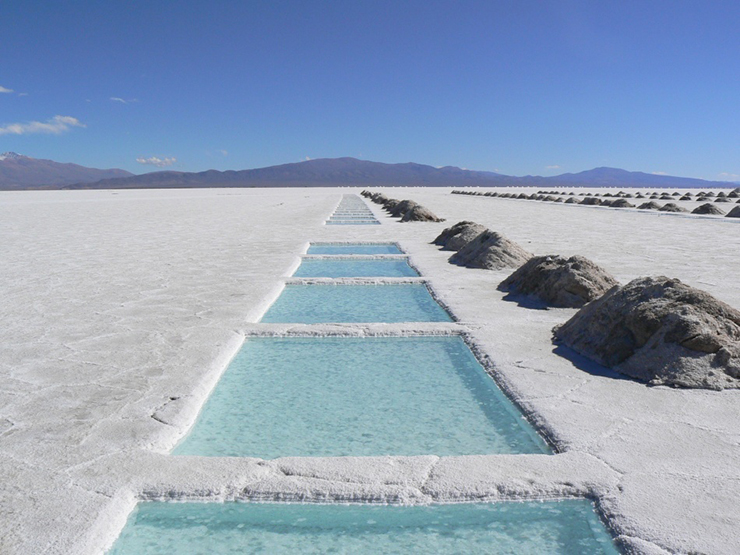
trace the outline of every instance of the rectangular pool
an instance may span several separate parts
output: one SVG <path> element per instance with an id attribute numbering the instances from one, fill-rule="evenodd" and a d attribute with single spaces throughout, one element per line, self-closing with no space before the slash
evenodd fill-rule
<path id="1" fill-rule="evenodd" d="M 424 284 L 391 284 L 381 285 L 323 284 L 295 285 L 286 285 L 282 293 L 264 315 L 261 322 L 268 323 L 364 323 L 379 322 L 390 323 L 423 321 L 428 322 L 448 322 L 452 321 L 449 315 L 433 298 Z"/>
<path id="2" fill-rule="evenodd" d="M 301 264 L 295 272 L 293 277 L 326 277 L 330 278 L 351 277 L 419 277 L 419 273 L 409 265 L 406 259 L 353 259 L 341 258 L 313 259 L 307 258 L 302 260 Z"/>
<path id="3" fill-rule="evenodd" d="M 376 220 L 327 220 L 325 225 L 380 225 L 380 222 Z"/>
<path id="4" fill-rule="evenodd" d="M 248 338 L 218 383 L 190 432 L 174 450 L 174 455 L 245 456 L 268 459 L 289 456 L 470 455 L 478 454 L 549 453 L 547 445 L 485 372 L 460 336 L 425 336 L 421 337 L 316 337 Z"/>
<path id="5" fill-rule="evenodd" d="M 315 553 L 366 554 L 403 554 L 420 553 L 441 555 L 462 554 L 569 555 L 619 555 L 610 536 L 590 503 L 584 499 L 541 502 L 513 502 L 412 506 L 254 503 L 189 503 L 143 502 L 138 504 L 109 555 L 141 555 L 191 553 L 214 555 L 238 553 L 295 554 Z"/>
<path id="6" fill-rule="evenodd" d="M 396 244 L 392 243 L 311 243 L 306 254 L 327 255 L 371 255 L 394 254 L 404 254 Z"/>

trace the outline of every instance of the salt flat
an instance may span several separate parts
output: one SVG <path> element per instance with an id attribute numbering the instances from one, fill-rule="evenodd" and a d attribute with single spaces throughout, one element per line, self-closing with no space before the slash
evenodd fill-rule
<path id="1" fill-rule="evenodd" d="M 414 199 L 448 221 L 444 223 L 396 223 L 370 203 L 382 226 L 323 226 L 347 189 L 214 189 L 207 190 L 0 192 L 1 283 L 0 376 L 0 553 L 99 553 L 112 543 L 137 499 L 262 499 L 406 502 L 549 498 L 584 495 L 594 498 L 625 549 L 640 553 L 737 553 L 740 516 L 740 391 L 681 390 L 653 387 L 608 375 L 583 360 L 572 361 L 552 351 L 551 328 L 573 315 L 573 309 L 530 310 L 503 300 L 495 286 L 510 273 L 461 268 L 447 263 L 448 254 L 429 244 L 443 228 L 465 218 L 485 225 L 538 254 L 585 255 L 624 282 L 643 275 L 668 274 L 739 308 L 740 222 L 724 219 L 449 194 L 449 189 L 383 189 L 389 197 Z M 168 452 L 184 434 L 246 334 L 402 334 L 462 332 L 504 388 L 557 447 L 557 455 L 515 455 L 281 459 L 274 460 L 169 456 Z M 438 297 L 458 319 L 457 324 L 391 324 L 301 325 L 256 323 L 297 265 L 309 241 L 398 241 Z"/>

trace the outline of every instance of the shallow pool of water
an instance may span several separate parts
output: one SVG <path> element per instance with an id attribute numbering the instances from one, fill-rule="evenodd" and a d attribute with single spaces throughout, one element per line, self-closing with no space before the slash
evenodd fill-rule
<path id="1" fill-rule="evenodd" d="M 389 323 L 422 321 L 443 322 L 451 321 L 449 314 L 433 299 L 425 285 L 421 284 L 375 285 L 355 285 L 312 284 L 308 285 L 287 285 L 279 297 L 268 310 L 261 321 L 267 323 L 357 323 L 382 322 Z"/>
<path id="2" fill-rule="evenodd" d="M 239 553 L 262 554 L 405 554 L 418 553 L 443 555 L 454 554 L 577 555 L 618 555 L 614 543 L 587 500 L 566 500 L 545 502 L 513 502 L 418 506 L 335 505 L 231 503 L 182 503 L 140 502 L 110 553 L 115 555 L 180 553 L 213 555 Z"/>
<path id="3" fill-rule="evenodd" d="M 312 243 L 308 249 L 307 254 L 326 255 L 359 255 L 404 254 L 396 244 L 388 243 L 377 243 L 373 244 L 359 243 Z"/>
<path id="4" fill-rule="evenodd" d="M 327 220 L 325 225 L 380 225 L 380 222 L 376 220 Z"/>
<path id="5" fill-rule="evenodd" d="M 548 453 L 549 449 L 531 426 L 485 372 L 460 336 L 435 336 L 431 337 L 383 337 L 361 338 L 339 337 L 249 338 L 223 375 L 190 432 L 173 451 L 175 455 L 245 456 L 269 459 L 286 456 L 464 455 L 504 453 Z"/>
<path id="6" fill-rule="evenodd" d="M 302 260 L 301 264 L 295 272 L 293 277 L 326 277 L 330 278 L 351 277 L 418 277 L 419 273 L 409 265 L 406 259 L 344 259 L 340 258 L 322 259 L 307 259 Z"/>

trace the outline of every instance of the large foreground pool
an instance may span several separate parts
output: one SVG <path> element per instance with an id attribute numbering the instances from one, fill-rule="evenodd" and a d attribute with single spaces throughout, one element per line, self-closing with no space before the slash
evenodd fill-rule
<path id="1" fill-rule="evenodd" d="M 147 502 L 138 505 L 110 553 L 115 555 L 190 554 L 214 555 L 240 553 L 258 554 L 421 554 L 600 555 L 618 554 L 610 537 L 587 500 L 567 500 L 546 502 L 504 502 L 492 504 L 471 504 L 416 506 L 267 504 L 239 503 L 181 503 Z"/>
<path id="2" fill-rule="evenodd" d="M 462 339 L 456 335 L 435 337 L 369 338 L 330 337 L 266 338 L 249 338 L 223 375 L 198 418 L 191 432 L 174 450 L 176 455 L 245 456 L 270 459 L 287 456 L 462 455 L 505 453 L 547 453 L 549 448 L 485 372 Z"/>

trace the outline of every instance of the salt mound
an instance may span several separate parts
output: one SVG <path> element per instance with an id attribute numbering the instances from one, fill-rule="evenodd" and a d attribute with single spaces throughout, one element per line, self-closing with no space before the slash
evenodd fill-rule
<path id="1" fill-rule="evenodd" d="M 508 267 L 517 267 L 524 263 L 531 258 L 532 254 L 528 252 L 518 245 L 499 234 L 487 229 L 449 258 L 449 262 L 473 268 L 480 268 L 496 270 Z"/>
<path id="2" fill-rule="evenodd" d="M 728 213 L 726 217 L 736 218 L 740 218 L 740 206 L 736 206 Z"/>
<path id="3" fill-rule="evenodd" d="M 444 219 L 438 217 L 428 209 L 425 207 L 417 204 L 404 213 L 403 217 L 401 218 L 401 222 L 414 222 L 418 221 L 439 222 L 445 221 Z"/>
<path id="4" fill-rule="evenodd" d="M 550 306 L 578 308 L 599 297 L 617 284 L 616 280 L 602 268 L 582 256 L 574 256 L 567 258 L 558 255 L 540 256 L 532 258 L 497 286 L 499 290 L 533 297 Z"/>
<path id="5" fill-rule="evenodd" d="M 705 203 L 694 209 L 691 213 L 694 214 L 703 214 L 724 215 L 725 212 L 711 203 Z"/>
<path id="6" fill-rule="evenodd" d="M 638 206 L 638 209 L 647 209 L 656 210 L 660 209 L 660 205 L 657 203 L 653 201 L 649 201 L 642 204 Z"/>
<path id="7" fill-rule="evenodd" d="M 619 199 L 615 200 L 611 203 L 611 207 L 620 208 L 633 208 L 636 206 L 623 198 Z"/>
<path id="8" fill-rule="evenodd" d="M 409 200 L 402 200 L 392 208 L 389 211 L 391 216 L 401 217 L 409 210 L 418 205 L 415 201 Z"/>
<path id="9" fill-rule="evenodd" d="M 740 312 L 703 291 L 688 286 L 677 280 L 662 276 L 654 278 L 638 278 L 624 286 L 614 287 L 602 297 L 585 306 L 567 322 L 553 331 L 555 339 L 599 363 L 632 377 L 652 383 L 694 388 L 740 388 Z"/>
<path id="10" fill-rule="evenodd" d="M 452 250 L 457 251 L 486 230 L 485 226 L 469 221 L 461 221 L 451 227 L 444 229 L 440 235 L 434 239 L 433 244 L 442 246 L 444 250 Z"/>
<path id="11" fill-rule="evenodd" d="M 386 210 L 390 211 L 398 205 L 401 201 L 397 199 L 392 198 L 388 198 L 383 204 L 383 206 Z"/>
<path id="12" fill-rule="evenodd" d="M 681 207 L 680 207 L 674 203 L 668 203 L 663 206 L 663 207 L 659 209 L 659 211 L 664 212 L 687 212 L 687 210 Z"/>

